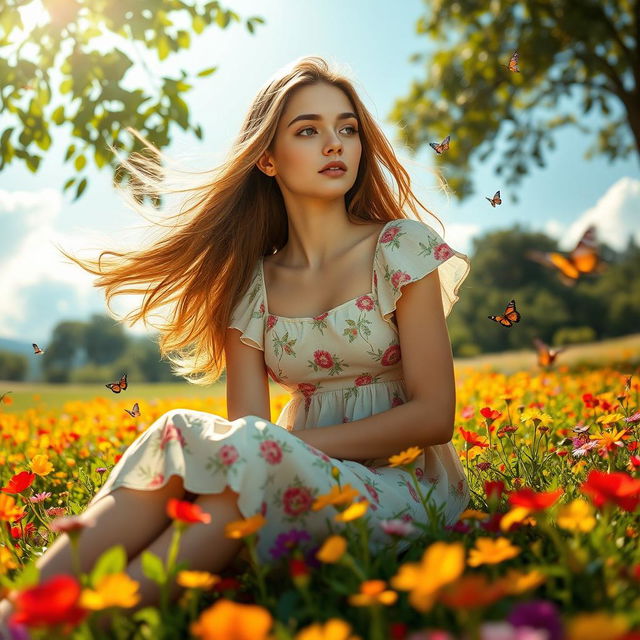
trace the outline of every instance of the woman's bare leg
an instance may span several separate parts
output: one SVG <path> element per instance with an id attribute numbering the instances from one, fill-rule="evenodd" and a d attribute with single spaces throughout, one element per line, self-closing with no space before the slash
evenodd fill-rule
<path id="1" fill-rule="evenodd" d="M 245 543 L 241 540 L 227 538 L 224 534 L 225 525 L 229 522 L 245 518 L 237 507 L 238 494 L 228 487 L 222 493 L 197 495 L 194 501 L 205 512 L 211 515 L 211 522 L 207 524 L 198 523 L 189 526 L 182 534 L 176 562 L 188 562 L 188 570 L 206 571 L 217 573 L 227 567 L 236 556 Z M 159 586 L 144 575 L 141 564 L 142 552 L 127 565 L 126 573 L 140 584 L 139 592 L 141 596 L 140 602 L 135 606 L 125 610 L 130 613 L 150 605 L 158 605 L 160 598 Z M 165 563 L 175 527 L 171 524 L 147 547 L 149 551 L 160 557 Z M 174 582 L 170 590 L 170 600 L 175 602 L 185 589 Z M 105 613 L 100 625 L 103 630 L 107 630 L 111 620 Z"/>
<path id="2" fill-rule="evenodd" d="M 166 504 L 170 498 L 184 499 L 185 491 L 182 478 L 174 474 L 163 488 L 151 490 L 137 490 L 124 487 L 119 487 L 80 514 L 79 519 L 93 519 L 96 526 L 84 528 L 79 537 L 79 554 L 83 573 L 90 572 L 98 557 L 107 549 L 117 544 L 123 544 L 129 561 L 163 532 L 171 521 L 166 512 Z M 73 574 L 69 536 L 64 532 L 58 536 L 53 543 L 36 562 L 40 574 L 39 583 L 43 582 L 58 574 Z M 0 602 L 0 622 L 5 622 L 11 610 L 6 599 Z"/>

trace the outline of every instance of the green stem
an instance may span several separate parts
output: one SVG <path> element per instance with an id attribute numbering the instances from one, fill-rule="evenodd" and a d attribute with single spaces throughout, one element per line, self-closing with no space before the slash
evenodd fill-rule
<path id="1" fill-rule="evenodd" d="M 254 570 L 257 579 L 259 592 L 263 603 L 267 603 L 269 600 L 267 593 L 262 567 L 260 564 L 257 554 L 255 539 L 255 532 L 246 537 L 245 540 L 249 551 L 250 561 Z"/>
<path id="2" fill-rule="evenodd" d="M 385 640 L 386 636 L 385 637 L 384 621 L 380 604 L 374 604 L 369 607 L 371 614 L 369 636 L 370 640 Z"/>

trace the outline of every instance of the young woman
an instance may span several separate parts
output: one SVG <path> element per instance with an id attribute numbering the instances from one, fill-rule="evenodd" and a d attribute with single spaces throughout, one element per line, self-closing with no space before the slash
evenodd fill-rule
<path id="1" fill-rule="evenodd" d="M 341 487 L 349 484 L 371 503 L 366 516 L 372 531 L 372 552 L 389 543 L 378 522 L 391 517 L 425 522 L 427 517 L 405 468 L 389 466 L 388 458 L 412 446 L 422 447 L 417 467 L 424 495 L 429 491 L 446 524 L 454 522 L 467 505 L 470 491 L 452 443 L 455 391 L 451 348 L 445 320 L 470 269 L 468 257 L 452 249 L 428 224 L 405 216 L 405 208 L 418 216 L 409 178 L 382 132 L 361 101 L 350 81 L 319 57 L 305 57 L 280 72 L 261 89 L 252 104 L 227 161 L 194 187 L 189 205 L 174 215 L 178 223 L 151 246 L 123 253 L 103 252 L 97 262 L 69 257 L 95 275 L 108 301 L 120 292 L 144 294 L 140 310 L 123 318 L 134 322 L 166 304 L 168 320 L 160 329 L 159 350 L 174 363 L 174 372 L 199 385 L 215 382 L 226 367 L 228 417 L 178 407 L 157 418 L 127 449 L 81 517 L 96 524 L 84 530 L 79 541 L 84 571 L 89 571 L 97 557 L 110 545 L 124 544 L 130 561 L 127 572 L 141 584 L 141 608 L 157 600 L 155 586 L 141 573 L 141 553 L 145 548 L 165 558 L 172 532 L 165 508 L 169 498 L 190 499 L 211 515 L 211 523 L 191 527 L 183 534 L 180 557 L 194 570 L 222 571 L 243 545 L 224 536 L 225 523 L 262 513 L 268 522 L 259 532 L 258 553 L 268 563 L 277 534 L 297 528 L 307 532 L 316 547 L 326 538 L 333 508 L 312 511 L 313 499 L 337 485 L 331 467 L 339 469 Z M 135 177 L 131 187 L 137 195 L 176 192 L 166 186 L 166 169 L 142 156 L 136 162 L 124 161 Z M 68 535 L 62 534 L 37 562 L 42 580 L 71 571 Z M 268 376 L 292 395 L 275 422 L 271 421 Z M 399 189 L 395 194 L 382 172 L 384 166 Z M 132 204 L 143 210 L 140 197 Z"/>

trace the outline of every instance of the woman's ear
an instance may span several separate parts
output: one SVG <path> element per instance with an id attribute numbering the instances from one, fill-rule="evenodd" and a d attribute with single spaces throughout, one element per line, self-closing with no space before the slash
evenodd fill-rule
<path id="1" fill-rule="evenodd" d="M 265 151 L 256 164 L 257 167 L 264 173 L 269 176 L 274 176 L 276 172 L 272 161 L 269 152 Z"/>

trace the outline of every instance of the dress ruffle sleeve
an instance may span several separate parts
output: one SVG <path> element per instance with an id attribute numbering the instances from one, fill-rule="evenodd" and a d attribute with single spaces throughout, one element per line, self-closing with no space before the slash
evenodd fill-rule
<path id="1" fill-rule="evenodd" d="M 240 339 L 243 343 L 260 350 L 264 351 L 264 316 L 265 312 L 264 295 L 257 269 L 255 275 L 247 291 L 242 297 L 234 309 L 231 316 L 229 327 L 239 329 L 242 333 Z"/>
<path id="2" fill-rule="evenodd" d="M 466 255 L 451 248 L 436 231 L 424 222 L 412 219 L 401 219 L 387 227 L 381 237 L 377 249 L 374 264 L 374 285 L 381 313 L 387 322 L 396 327 L 394 313 L 397 301 L 402 294 L 403 286 L 420 279 L 438 267 L 445 318 L 448 316 L 453 306 L 459 300 L 458 289 L 470 271 L 470 260 Z"/>

